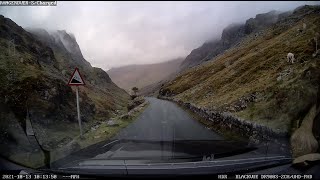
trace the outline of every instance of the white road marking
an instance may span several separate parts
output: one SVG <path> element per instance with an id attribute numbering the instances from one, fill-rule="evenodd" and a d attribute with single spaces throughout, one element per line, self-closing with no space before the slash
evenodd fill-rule
<path id="1" fill-rule="evenodd" d="M 103 146 L 101 147 L 104 147 L 115 142 L 119 141 L 120 140 L 115 140 L 111 142 L 107 144 L 106 144 Z"/>

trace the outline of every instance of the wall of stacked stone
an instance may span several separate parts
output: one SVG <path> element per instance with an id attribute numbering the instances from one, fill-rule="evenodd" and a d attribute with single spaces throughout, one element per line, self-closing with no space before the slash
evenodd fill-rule
<path id="1" fill-rule="evenodd" d="M 231 131 L 240 135 L 240 136 L 249 138 L 251 140 L 266 141 L 264 140 L 276 141 L 279 139 L 286 139 L 289 137 L 288 133 L 278 132 L 273 131 L 271 128 L 252 122 L 241 119 L 234 116 L 230 113 L 224 112 L 223 113 L 205 109 L 205 108 L 198 107 L 195 105 L 190 103 L 186 103 L 180 100 L 176 100 L 175 98 L 163 96 L 159 96 L 158 98 L 172 101 L 186 108 L 199 115 L 203 118 L 207 120 L 212 121 L 218 128 L 222 128 L 226 130 Z"/>

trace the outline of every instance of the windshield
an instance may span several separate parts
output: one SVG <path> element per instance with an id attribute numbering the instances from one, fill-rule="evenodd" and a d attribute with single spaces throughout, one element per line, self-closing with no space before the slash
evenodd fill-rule
<path id="1" fill-rule="evenodd" d="M 105 166 L 123 166 L 127 174 L 143 165 L 158 166 L 171 170 L 176 166 L 180 169 L 196 166 L 180 174 L 199 172 L 199 168 L 215 166 L 211 172 L 228 172 L 233 168 L 251 169 L 273 163 L 286 163 L 293 166 L 311 167 L 320 160 L 319 150 L 320 136 L 320 53 L 319 49 L 320 9 L 319 2 L 130 2 L 62 2 L 52 1 L 20 2 L 2 1 L 0 11 L 0 157 L 25 167 L 40 170 L 71 170 L 85 174 Z M 169 162 L 172 166 L 164 167 Z"/>

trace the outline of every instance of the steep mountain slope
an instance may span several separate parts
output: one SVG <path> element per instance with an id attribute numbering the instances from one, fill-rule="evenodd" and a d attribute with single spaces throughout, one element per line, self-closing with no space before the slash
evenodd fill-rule
<path id="1" fill-rule="evenodd" d="M 113 81 L 120 87 L 130 92 L 131 88 L 135 86 L 139 88 L 140 89 L 144 87 L 157 82 L 165 78 L 169 75 L 176 72 L 177 71 L 179 66 L 183 59 L 184 58 L 179 58 L 177 59 L 171 60 L 166 62 L 154 64 L 136 65 L 130 65 L 122 67 L 117 68 L 113 68 L 108 71 L 107 71 Z"/>
<path id="2" fill-rule="evenodd" d="M 64 31 L 58 31 L 50 33 L 40 29 L 26 31 L 9 19 L 0 15 L 0 117 L 1 144 L 0 153 L 7 157 L 15 156 L 19 159 L 24 159 L 24 155 L 34 151 L 35 149 L 26 137 L 24 133 L 26 126 L 26 117 L 31 120 L 33 127 L 41 145 L 44 149 L 51 150 L 71 141 L 75 137 L 79 135 L 76 106 L 75 88 L 66 85 L 75 67 L 78 67 L 84 79 L 86 86 L 79 88 L 81 114 L 84 130 L 87 131 L 95 122 L 109 118 L 119 111 L 126 111 L 126 106 L 129 96 L 125 91 L 114 84 L 106 72 L 99 68 L 91 67 L 90 63 L 84 59 L 74 36 L 69 34 Z M 11 39 L 15 42 L 10 43 Z"/>
<path id="3" fill-rule="evenodd" d="M 226 50 L 236 45 L 245 37 L 250 34 L 253 34 L 264 28 L 268 27 L 276 22 L 278 19 L 286 17 L 290 13 L 282 13 L 275 11 L 271 11 L 263 14 L 257 14 L 255 18 L 251 18 L 246 21 L 245 24 L 232 24 L 225 28 L 222 33 L 221 39 L 217 40 L 210 41 L 205 43 L 200 47 L 192 51 L 181 64 L 180 70 L 182 71 L 188 68 L 196 66 L 206 61 L 213 60 L 217 56 L 222 53 Z M 255 34 L 256 36 L 259 34 Z"/>
<path id="4" fill-rule="evenodd" d="M 320 62 L 319 55 L 313 56 L 315 49 L 314 37 L 319 33 L 320 25 L 320 6 L 303 6 L 279 18 L 275 24 L 262 29 L 248 35 L 227 51 L 215 57 L 215 61 L 210 61 L 199 66 L 187 70 L 173 80 L 165 84 L 160 91 L 160 95 L 170 97 L 186 103 L 190 103 L 206 111 L 227 112 L 246 121 L 253 122 L 272 128 L 275 132 L 292 132 L 299 127 L 303 118 L 316 101 L 320 102 L 319 90 L 320 74 Z M 286 56 L 290 52 L 295 55 L 296 61 L 292 64 L 288 62 Z M 316 134 L 314 135 L 319 137 L 319 126 Z M 305 22 L 306 28 L 302 28 Z"/>

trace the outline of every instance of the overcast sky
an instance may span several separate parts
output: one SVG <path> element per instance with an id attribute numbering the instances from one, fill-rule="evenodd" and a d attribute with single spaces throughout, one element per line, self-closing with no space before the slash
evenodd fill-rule
<path id="1" fill-rule="evenodd" d="M 84 56 L 93 66 L 100 67 L 106 70 L 115 67 L 131 64 L 139 64 L 154 63 L 169 60 L 178 57 L 184 57 L 190 53 L 192 49 L 196 48 L 202 45 L 206 40 L 214 38 L 220 38 L 222 30 L 230 23 L 239 22 L 243 22 L 247 19 L 254 16 L 258 13 L 263 13 L 273 10 L 277 10 L 284 11 L 291 10 L 301 5 L 307 4 L 314 5 L 320 2 L 287 2 L 261 2 L 205 2 L 124 2 L 72 2 L 58 2 L 57 7 L 0 7 L 0 14 L 10 18 L 22 27 L 32 27 L 43 28 L 49 30 L 63 29 L 74 34 Z"/>

